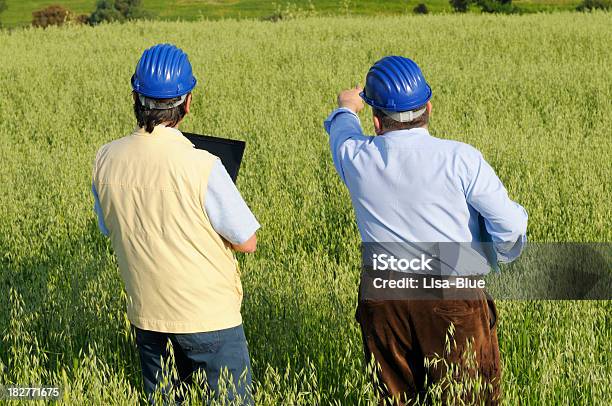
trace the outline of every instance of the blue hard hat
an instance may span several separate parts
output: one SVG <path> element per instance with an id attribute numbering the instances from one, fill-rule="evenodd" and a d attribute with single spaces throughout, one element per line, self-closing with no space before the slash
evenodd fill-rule
<path id="1" fill-rule="evenodd" d="M 197 81 L 192 72 L 192 68 L 187 56 L 181 49 L 169 44 L 158 44 L 144 51 L 137 65 L 131 80 L 132 87 L 134 91 L 144 96 L 152 98 L 163 99 L 179 97 L 188 93 L 195 87 Z"/>
<path id="2" fill-rule="evenodd" d="M 414 110 L 425 105 L 431 97 L 432 92 L 420 69 L 414 61 L 400 56 L 387 56 L 376 62 L 367 73 L 365 86 L 360 95 L 367 105 L 380 109 L 393 112 L 400 112 Z"/>

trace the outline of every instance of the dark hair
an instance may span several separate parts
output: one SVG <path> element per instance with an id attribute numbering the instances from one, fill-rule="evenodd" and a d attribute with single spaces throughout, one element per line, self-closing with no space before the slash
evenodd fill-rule
<path id="1" fill-rule="evenodd" d="M 177 125 L 184 117 L 186 113 L 186 104 L 188 97 L 186 97 L 184 102 L 180 105 L 167 110 L 154 109 L 150 109 L 142 105 L 138 96 L 134 93 L 134 113 L 139 127 L 144 127 L 147 132 L 151 133 L 156 125 L 164 123 L 171 127 Z M 168 99 L 155 99 L 156 101 L 170 104 L 179 101 L 180 97 Z"/>
<path id="2" fill-rule="evenodd" d="M 380 120 L 382 129 L 386 131 L 400 130 L 416 128 L 426 126 L 429 122 L 429 111 L 426 109 L 422 115 L 415 119 L 409 122 L 400 122 L 393 119 L 387 115 L 381 110 L 373 107 L 373 114 Z M 422 106 L 414 110 L 419 110 L 426 106 Z"/>

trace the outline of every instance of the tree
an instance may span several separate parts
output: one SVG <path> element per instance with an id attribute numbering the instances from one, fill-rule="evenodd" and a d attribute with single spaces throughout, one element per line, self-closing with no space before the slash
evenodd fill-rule
<path id="1" fill-rule="evenodd" d="M 96 8 L 89 18 L 90 24 L 95 25 L 105 21 L 107 22 L 118 21 L 122 22 L 128 20 L 145 17 L 145 12 L 141 9 L 141 0 L 97 0 Z"/>

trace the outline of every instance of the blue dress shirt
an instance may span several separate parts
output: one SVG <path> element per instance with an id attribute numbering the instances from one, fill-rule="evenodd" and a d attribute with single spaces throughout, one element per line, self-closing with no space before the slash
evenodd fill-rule
<path id="1" fill-rule="evenodd" d="M 235 244 L 241 244 L 245 242 L 259 229 L 260 225 L 246 204 L 221 161 L 217 160 L 209 176 L 204 208 L 214 230 L 228 241 Z M 104 235 L 109 236 L 109 231 L 105 224 L 103 215 L 95 185 L 92 184 L 92 191 L 94 198 L 94 208 L 97 215 L 99 228 Z"/>
<path id="2" fill-rule="evenodd" d="M 507 192 L 492 168 L 478 150 L 464 143 L 432 137 L 426 128 L 391 131 L 376 137 L 364 135 L 357 115 L 349 109 L 339 108 L 331 113 L 324 123 L 329 139 L 334 165 L 350 193 L 362 242 L 447 242 L 470 243 L 492 240 L 498 262 L 509 262 L 519 256 L 526 241 L 527 213 L 523 207 L 509 199 Z"/>

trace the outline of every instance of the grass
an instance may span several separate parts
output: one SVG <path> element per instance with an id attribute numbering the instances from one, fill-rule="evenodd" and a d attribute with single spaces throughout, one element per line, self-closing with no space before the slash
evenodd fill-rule
<path id="1" fill-rule="evenodd" d="M 420 3 L 425 3 L 431 13 L 453 12 L 447 0 L 346 0 L 342 1 L 320 0 L 296 0 L 292 1 L 282 0 L 275 1 L 257 0 L 142 0 L 143 8 L 149 12 L 153 18 L 173 20 L 194 20 L 202 18 L 216 19 L 233 18 L 263 18 L 274 14 L 279 11 L 313 10 L 319 14 L 328 15 L 348 14 L 365 16 L 384 15 L 400 15 L 411 14 L 415 6 Z M 0 17 L 0 22 L 9 27 L 28 25 L 32 19 L 32 12 L 53 4 L 59 4 L 78 14 L 90 14 L 95 7 L 95 0 L 7 0 L 8 9 Z M 514 4 L 529 12 L 546 11 L 573 10 L 581 0 L 514 0 Z"/>
<path id="2" fill-rule="evenodd" d="M 238 185 L 262 225 L 258 253 L 240 258 L 245 293 L 243 316 L 252 356 L 259 404 L 371 404 L 371 388 L 363 371 L 360 334 L 353 318 L 359 271 L 359 240 L 348 195 L 334 171 L 321 121 L 333 109 L 336 92 L 363 79 L 370 64 L 385 54 L 403 54 L 417 60 L 433 88 L 432 134 L 468 142 L 480 149 L 508 188 L 510 196 L 525 206 L 530 216 L 528 235 L 532 241 L 612 241 L 612 194 L 609 181 L 612 156 L 612 86 L 610 81 L 612 17 L 609 13 L 558 13 L 522 16 L 446 15 L 421 17 L 315 18 L 274 23 L 253 21 L 188 22 L 142 22 L 119 25 L 16 30 L 0 33 L 0 90 L 0 290 L 0 384 L 60 384 L 65 390 L 61 404 L 134 404 L 142 400 L 140 369 L 125 313 L 126 299 L 111 247 L 97 229 L 90 192 L 92 158 L 100 145 L 130 132 L 135 124 L 131 112 L 129 78 L 143 49 L 157 42 L 174 42 L 189 52 L 199 82 L 184 130 L 244 139 L 249 142 Z M 506 405 L 612 404 L 611 301 L 499 301 L 499 335 L 504 368 L 503 387 Z M 371 134 L 373 130 L 366 111 L 361 120 Z"/>

